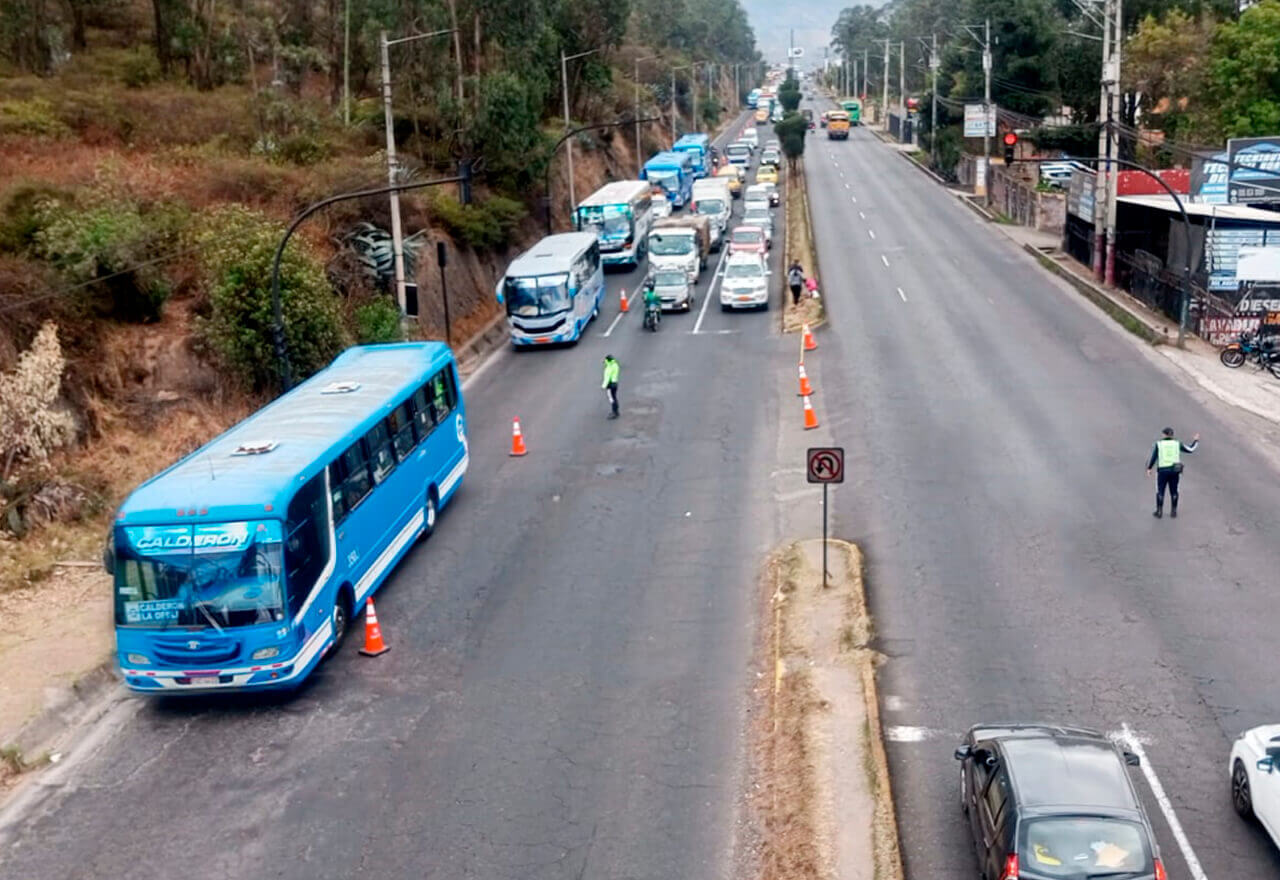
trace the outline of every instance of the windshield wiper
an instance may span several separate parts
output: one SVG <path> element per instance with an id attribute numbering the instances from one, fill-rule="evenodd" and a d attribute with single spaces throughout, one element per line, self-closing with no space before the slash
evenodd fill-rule
<path id="1" fill-rule="evenodd" d="M 208 620 L 210 624 L 219 634 L 223 634 L 223 629 L 206 609 L 205 606 L 208 603 L 200 602 L 192 602 L 193 606 Z"/>

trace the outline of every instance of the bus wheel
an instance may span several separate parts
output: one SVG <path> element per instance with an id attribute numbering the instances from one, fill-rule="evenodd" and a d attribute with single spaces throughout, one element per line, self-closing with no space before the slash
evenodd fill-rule
<path id="1" fill-rule="evenodd" d="M 334 634 L 333 640 L 323 659 L 328 659 L 337 654 L 348 632 L 350 619 L 350 605 L 347 593 L 344 589 L 339 594 L 332 612 L 332 623 Z"/>
<path id="2" fill-rule="evenodd" d="M 427 493 L 427 497 L 424 514 L 424 524 L 422 534 L 423 539 L 429 537 L 433 532 L 436 525 L 438 514 L 438 504 L 434 488 L 430 488 Z"/>

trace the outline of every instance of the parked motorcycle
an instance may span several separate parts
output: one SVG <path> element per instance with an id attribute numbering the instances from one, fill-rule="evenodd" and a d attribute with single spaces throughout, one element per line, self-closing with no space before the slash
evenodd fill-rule
<path id="1" fill-rule="evenodd" d="M 1266 369 L 1275 377 L 1280 378 L 1280 343 L 1273 337 L 1263 337 L 1257 334 L 1242 334 L 1233 342 L 1228 344 L 1220 354 L 1220 360 L 1226 367 L 1237 368 L 1248 362 L 1253 362 L 1259 370 Z"/>

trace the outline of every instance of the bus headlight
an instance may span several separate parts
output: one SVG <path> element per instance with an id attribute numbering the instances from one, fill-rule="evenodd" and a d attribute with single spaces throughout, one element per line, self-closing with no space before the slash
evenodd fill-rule
<path id="1" fill-rule="evenodd" d="M 133 653 L 128 653 L 126 656 L 126 660 L 128 664 L 136 666 L 145 665 L 150 665 L 151 661 L 144 655 Z"/>
<path id="2" fill-rule="evenodd" d="M 264 660 L 273 658 L 279 655 L 279 647 L 268 647 L 254 651 L 250 657 L 254 660 Z"/>

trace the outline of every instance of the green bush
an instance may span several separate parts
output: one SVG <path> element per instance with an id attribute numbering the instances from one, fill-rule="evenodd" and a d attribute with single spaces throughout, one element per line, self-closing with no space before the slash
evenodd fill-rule
<path id="1" fill-rule="evenodd" d="M 291 164 L 304 167 L 316 164 L 328 158 L 331 152 L 328 144 L 319 138 L 308 134 L 296 134 L 284 138 L 277 147 L 275 155 L 281 160 Z"/>
<path id="2" fill-rule="evenodd" d="M 445 229 L 456 242 L 476 250 L 488 250 L 505 246 L 511 233 L 526 214 L 525 206 L 514 200 L 500 196 L 491 196 L 480 202 L 462 206 L 452 195 L 437 194 L 431 201 L 431 214 Z"/>
<path id="3" fill-rule="evenodd" d="M 57 116 L 52 105 L 46 100 L 38 98 L 23 101 L 19 100 L 0 101 L 0 134 L 20 134 L 53 137 L 61 137 L 70 133 L 69 129 Z"/>
<path id="4" fill-rule="evenodd" d="M 209 314 L 197 321 L 197 339 L 200 349 L 234 373 L 245 386 L 258 390 L 277 389 L 281 384 L 280 366 L 274 354 L 271 285 L 273 257 L 283 233 L 283 226 L 252 210 L 235 205 L 212 210 L 200 218 L 197 236 L 209 297 Z M 295 381 L 325 367 L 343 346 L 344 338 L 337 302 L 325 278 L 323 262 L 303 240 L 294 237 L 281 260 L 280 285 L 285 341 Z"/>
<path id="5" fill-rule="evenodd" d="M 121 78 L 126 87 L 134 89 L 149 85 L 159 80 L 162 75 L 161 66 L 153 51 L 149 47 L 132 51 L 122 64 Z"/>
<path id="6" fill-rule="evenodd" d="M 31 249 L 35 243 L 36 233 L 41 229 L 40 210 L 41 202 L 65 197 L 65 193 L 48 184 L 19 184 L 9 189 L 0 200 L 0 252 L 21 253 Z"/>
<path id="7" fill-rule="evenodd" d="M 163 271 L 166 257 L 178 249 L 190 216 L 185 208 L 176 204 L 157 204 L 144 209 L 135 202 L 106 192 L 96 192 L 77 202 L 64 198 L 48 198 L 37 201 L 34 219 L 38 227 L 32 235 L 34 252 L 51 263 L 71 281 L 83 287 L 92 307 L 102 314 L 120 320 L 144 323 L 158 320 L 171 289 Z"/>
<path id="8" fill-rule="evenodd" d="M 398 306 L 390 298 L 383 296 L 369 300 L 355 307 L 353 315 L 354 333 L 359 344 L 371 344 L 403 341 L 401 317 Z"/>

